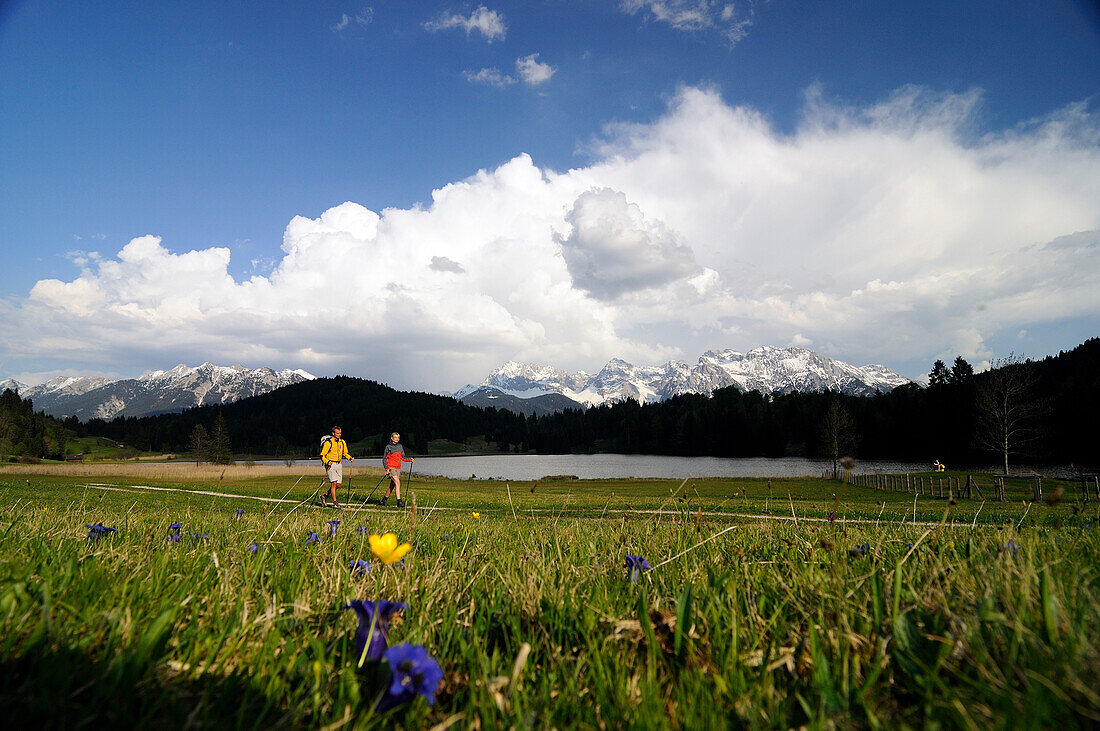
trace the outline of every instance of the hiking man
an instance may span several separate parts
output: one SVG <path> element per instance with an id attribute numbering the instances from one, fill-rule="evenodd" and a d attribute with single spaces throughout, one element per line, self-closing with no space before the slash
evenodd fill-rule
<path id="1" fill-rule="evenodd" d="M 391 491 L 396 491 L 396 507 L 404 507 L 404 502 L 401 498 L 400 473 L 403 462 L 413 463 L 413 459 L 404 456 L 404 450 L 399 441 L 400 435 L 395 431 L 390 437 L 391 441 L 385 447 L 382 459 L 387 474 L 390 478 L 391 483 L 381 501 L 381 505 L 386 505 Z"/>
<path id="2" fill-rule="evenodd" d="M 341 437 L 343 429 L 339 426 L 333 426 L 331 437 L 325 439 L 322 445 L 320 455 L 327 474 L 327 478 L 330 483 L 330 497 L 334 507 L 341 507 L 337 501 L 337 491 L 342 481 L 342 459 L 347 458 L 350 464 L 354 462 L 354 458 L 350 454 L 346 443 Z M 322 504 L 324 504 L 324 494 L 322 494 Z"/>

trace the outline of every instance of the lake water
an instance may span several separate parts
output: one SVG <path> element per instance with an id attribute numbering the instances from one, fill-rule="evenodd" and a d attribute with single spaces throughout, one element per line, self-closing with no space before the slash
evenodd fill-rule
<path id="1" fill-rule="evenodd" d="M 637 477 L 642 478 L 727 477 L 784 477 L 817 476 L 832 469 L 832 460 L 797 458 L 746 458 L 680 457 L 653 455 L 596 454 L 592 455 L 498 455 L 443 457 L 418 457 L 413 465 L 414 474 L 441 476 L 457 479 L 491 479 L 532 480 L 555 475 L 573 475 L 583 479 Z M 891 461 L 858 462 L 855 473 L 881 472 L 896 473 L 928 471 L 932 464 Z M 381 466 L 381 459 L 357 459 L 358 464 Z M 313 460 L 296 462 L 300 464 L 318 463 Z"/>

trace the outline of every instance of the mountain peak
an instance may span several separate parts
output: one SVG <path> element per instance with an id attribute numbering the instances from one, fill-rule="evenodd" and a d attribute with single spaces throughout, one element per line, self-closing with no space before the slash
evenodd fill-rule
<path id="1" fill-rule="evenodd" d="M 76 416 L 81 419 L 98 418 L 110 419 L 116 416 L 141 416 L 153 413 L 179 411 L 199 405 L 228 403 L 244 398 L 265 393 L 280 387 L 316 378 L 311 374 L 301 369 L 277 371 L 266 367 L 250 369 L 242 365 L 219 366 L 208 361 L 194 368 L 181 363 L 168 370 L 150 370 L 137 378 L 114 381 L 102 377 L 58 378 L 36 387 L 21 389 L 21 396 L 33 398 L 37 407 L 54 416 Z"/>
<path id="2" fill-rule="evenodd" d="M 884 366 L 874 365 L 859 367 L 828 358 L 803 347 L 758 346 L 745 353 L 733 349 L 708 350 L 700 356 L 695 366 L 672 360 L 660 366 L 636 366 L 621 358 L 612 357 L 599 372 L 590 377 L 583 372 L 571 373 L 551 367 L 509 362 L 496 369 L 478 386 L 467 385 L 454 394 L 456 398 L 465 399 L 488 388 L 521 399 L 555 392 L 587 406 L 629 398 L 644 403 L 664 400 L 677 395 L 693 393 L 710 395 L 715 389 L 732 386 L 744 391 L 755 390 L 765 393 L 832 390 L 857 395 L 871 395 L 878 391 L 887 391 L 910 381 Z"/>

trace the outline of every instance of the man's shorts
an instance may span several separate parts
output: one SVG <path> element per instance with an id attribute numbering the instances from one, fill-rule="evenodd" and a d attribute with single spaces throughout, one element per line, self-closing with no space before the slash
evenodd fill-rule
<path id="1" fill-rule="evenodd" d="M 342 462 L 337 462 L 331 464 L 327 470 L 327 478 L 330 483 L 342 483 Z"/>

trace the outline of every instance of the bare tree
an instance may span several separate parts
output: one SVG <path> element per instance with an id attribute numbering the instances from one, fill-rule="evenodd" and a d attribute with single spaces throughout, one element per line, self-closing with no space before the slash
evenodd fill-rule
<path id="1" fill-rule="evenodd" d="M 1014 354 L 994 360 L 990 371 L 978 380 L 977 395 L 978 423 L 977 439 L 981 446 L 1002 456 L 1004 473 L 1009 474 L 1009 454 L 1018 454 L 1022 448 L 1036 440 L 1035 422 L 1039 411 L 1034 394 L 1035 379 L 1028 365 Z"/>
<path id="2" fill-rule="evenodd" d="M 832 457 L 833 465 L 833 479 L 838 479 L 838 465 L 842 457 L 848 456 L 850 452 L 854 450 L 856 441 L 856 425 L 849 413 L 838 398 L 833 398 L 823 420 L 821 430 L 821 437 L 827 454 Z"/>

